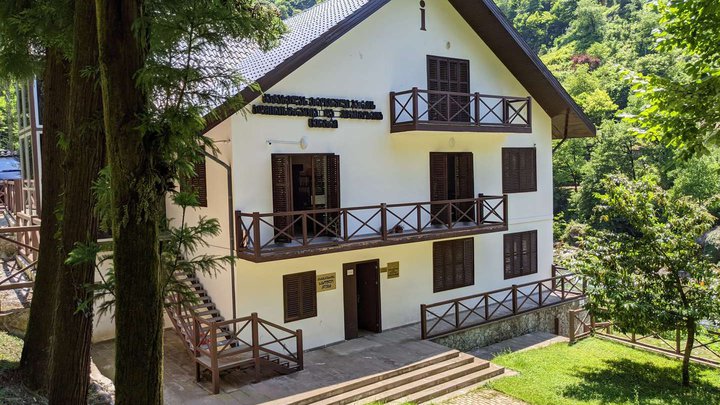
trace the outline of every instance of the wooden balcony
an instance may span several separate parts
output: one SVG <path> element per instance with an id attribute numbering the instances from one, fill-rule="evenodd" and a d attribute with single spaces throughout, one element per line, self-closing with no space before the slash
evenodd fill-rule
<path id="1" fill-rule="evenodd" d="M 507 196 L 486 196 L 481 194 L 477 198 L 441 201 L 375 205 L 359 207 L 271 213 L 250 213 L 236 212 L 237 246 L 237 257 L 254 262 L 261 262 L 398 244 L 440 239 L 503 231 L 507 230 Z"/>
<path id="2" fill-rule="evenodd" d="M 415 88 L 411 90 L 390 93 L 391 132 L 420 131 L 490 132 L 531 133 L 531 98 L 490 95 L 486 95 L 478 93 L 461 93 L 444 91 L 422 90 Z"/>

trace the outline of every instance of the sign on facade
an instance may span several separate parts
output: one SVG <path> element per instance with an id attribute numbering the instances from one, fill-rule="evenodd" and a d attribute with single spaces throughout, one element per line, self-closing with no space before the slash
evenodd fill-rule
<path id="1" fill-rule="evenodd" d="M 336 273 L 327 273 L 325 274 L 321 274 L 316 276 L 317 284 L 317 292 L 321 292 L 328 291 L 336 289 Z"/>
<path id="2" fill-rule="evenodd" d="M 383 120 L 383 112 L 375 111 L 376 107 L 374 101 L 297 96 L 266 94 L 262 96 L 262 104 L 252 105 L 252 114 L 287 116 L 308 117 L 308 127 L 315 128 L 338 128 L 337 118 L 346 119 L 377 120 Z"/>
<path id="3" fill-rule="evenodd" d="M 397 278 L 399 277 L 400 269 L 399 262 L 390 262 L 388 263 L 387 264 L 387 275 L 388 279 L 393 278 Z"/>

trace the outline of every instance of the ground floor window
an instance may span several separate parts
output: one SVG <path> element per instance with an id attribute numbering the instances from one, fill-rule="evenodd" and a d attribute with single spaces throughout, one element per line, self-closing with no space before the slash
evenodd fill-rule
<path id="1" fill-rule="evenodd" d="M 537 273 L 537 230 L 522 232 L 504 234 L 504 278 L 509 279 L 527 275 Z"/>
<path id="2" fill-rule="evenodd" d="M 284 275 L 283 280 L 285 323 L 298 320 L 317 316 L 316 274 L 315 270 L 306 272 Z"/>
<path id="3" fill-rule="evenodd" d="M 433 292 L 438 292 L 473 285 L 474 283 L 474 238 L 463 239 L 437 242 L 433 243 Z"/>

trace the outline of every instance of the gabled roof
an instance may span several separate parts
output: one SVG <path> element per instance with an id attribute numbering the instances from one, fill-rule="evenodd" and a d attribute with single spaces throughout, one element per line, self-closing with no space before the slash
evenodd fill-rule
<path id="1" fill-rule="evenodd" d="M 257 82 L 261 89 L 269 89 L 386 4 L 390 0 L 328 0 L 284 21 L 289 30 L 277 46 L 266 53 L 254 45 L 244 42 L 231 47 L 233 55 L 226 55 L 228 62 L 249 82 Z M 595 127 L 584 113 L 506 19 L 498 7 L 490 0 L 448 0 L 459 13 L 525 88 L 540 106 L 553 118 L 553 138 L 595 136 Z M 215 109 L 215 119 L 208 119 L 207 131 L 237 111 L 229 108 L 227 103 Z M 250 87 L 239 89 L 239 95 L 247 104 L 258 97 L 259 93 Z"/>

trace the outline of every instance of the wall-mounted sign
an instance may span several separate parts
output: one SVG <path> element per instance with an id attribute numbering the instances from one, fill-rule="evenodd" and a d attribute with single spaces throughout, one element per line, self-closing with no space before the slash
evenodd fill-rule
<path id="1" fill-rule="evenodd" d="M 388 263 L 387 264 L 387 275 L 388 279 L 393 278 L 399 278 L 400 268 L 399 262 L 390 262 Z"/>
<path id="2" fill-rule="evenodd" d="M 338 128 L 338 119 L 383 120 L 383 112 L 375 111 L 376 107 L 374 101 L 296 96 L 265 94 L 262 98 L 262 104 L 252 105 L 252 114 L 287 116 L 308 117 L 308 127 L 315 128 Z"/>
<path id="3" fill-rule="evenodd" d="M 317 288 L 317 292 L 321 292 L 328 291 L 336 289 L 336 273 L 327 273 L 325 274 L 321 274 L 316 276 Z"/>

